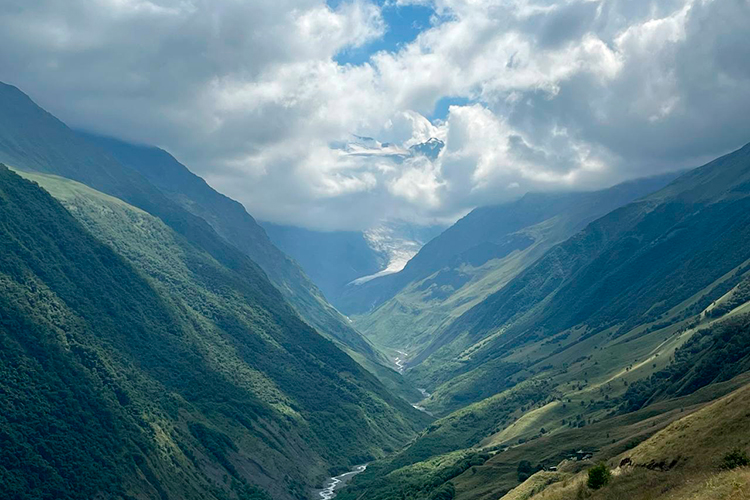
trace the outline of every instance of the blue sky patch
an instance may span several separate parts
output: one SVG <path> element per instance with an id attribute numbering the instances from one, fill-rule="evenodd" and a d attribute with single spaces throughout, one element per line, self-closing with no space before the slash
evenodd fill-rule
<path id="1" fill-rule="evenodd" d="M 396 52 L 403 46 L 416 39 L 419 33 L 431 27 L 431 19 L 435 12 L 430 6 L 418 5 L 406 5 L 400 6 L 381 0 L 376 1 L 382 7 L 382 15 L 386 25 L 386 32 L 383 37 L 364 46 L 356 48 L 349 48 L 336 55 L 334 59 L 337 63 L 357 65 L 367 62 L 373 54 L 381 51 Z M 328 0 L 328 4 L 332 9 L 343 3 L 342 0 Z"/>
<path id="2" fill-rule="evenodd" d="M 464 106 L 469 104 L 473 101 L 464 97 L 451 97 L 447 96 L 440 99 L 436 104 L 432 114 L 426 117 L 431 121 L 433 121 L 437 119 L 442 120 L 446 119 L 451 105 Z"/>

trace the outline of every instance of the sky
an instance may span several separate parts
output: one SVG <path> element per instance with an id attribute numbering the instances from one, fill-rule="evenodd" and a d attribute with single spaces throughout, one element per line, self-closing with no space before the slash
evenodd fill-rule
<path id="1" fill-rule="evenodd" d="M 144 0 L 0 0 L 0 80 L 17 86 L 71 127 L 165 148 L 220 191 L 242 202 L 251 214 L 262 220 L 324 230 L 364 230 L 390 218 L 424 224 L 449 223 L 474 207 L 512 200 L 529 191 L 598 189 L 629 179 L 699 165 L 750 141 L 750 0 Z M 413 147 L 435 137 L 443 142 L 438 155 L 419 154 Z"/>

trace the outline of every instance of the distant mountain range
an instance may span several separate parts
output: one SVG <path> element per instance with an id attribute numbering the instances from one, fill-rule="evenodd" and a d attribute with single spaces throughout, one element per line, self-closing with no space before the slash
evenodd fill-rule
<path id="1" fill-rule="evenodd" d="M 363 232 L 349 231 L 323 232 L 290 226 L 286 226 L 263 222 L 262 225 L 273 243 L 298 262 L 305 272 L 317 285 L 326 297 L 334 304 L 341 291 L 346 285 L 359 278 L 377 273 L 388 266 L 389 257 L 385 250 L 371 246 Z"/>
<path id="2" fill-rule="evenodd" d="M 387 158 L 397 162 L 401 162 L 408 158 L 420 157 L 424 157 L 432 161 L 436 159 L 443 149 L 445 144 L 442 140 L 435 138 L 431 138 L 424 142 L 415 144 L 408 147 L 401 146 L 390 143 L 382 143 L 371 137 L 353 136 L 352 140 L 333 144 L 330 146 L 353 156 L 377 156 Z"/>
<path id="3" fill-rule="evenodd" d="M 354 287 L 379 277 L 395 273 L 401 270 L 412 257 L 421 249 L 424 244 L 442 231 L 442 226 L 421 226 L 397 220 L 384 222 L 377 226 L 361 232 L 351 231 L 324 232 L 263 222 L 262 224 L 273 243 L 297 261 L 304 271 L 320 288 L 328 300 L 337 307 L 342 306 L 341 298 L 349 287 Z"/>
<path id="4" fill-rule="evenodd" d="M 375 342 L 383 346 L 407 351 L 414 355 L 436 330 L 491 294 L 553 246 L 569 237 L 593 220 L 622 205 L 666 185 L 676 174 L 629 182 L 604 190 L 592 192 L 548 193 L 531 193 L 514 202 L 496 206 L 478 208 L 424 246 L 399 273 L 372 281 L 361 287 L 348 287 L 338 305 L 341 310 L 355 318 L 357 326 Z"/>

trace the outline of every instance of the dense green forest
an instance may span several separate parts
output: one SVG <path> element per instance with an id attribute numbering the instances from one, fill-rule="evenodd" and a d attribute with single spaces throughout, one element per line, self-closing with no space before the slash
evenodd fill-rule
<path id="1" fill-rule="evenodd" d="M 85 228 L 45 192 L 3 167 L 3 301 L 4 353 L 17 357 L 4 364 L 8 411 L 3 414 L 14 425 L 8 449 L 27 449 L 30 456 L 5 473 L 10 485 L 25 477 L 23 462 L 41 463 L 30 498 L 44 498 L 53 487 L 76 499 L 77 481 L 86 480 L 98 462 L 114 471 L 81 491 L 94 492 L 106 485 L 121 494 L 140 486 L 126 483 L 140 470 L 150 488 L 167 490 L 184 499 L 195 494 L 179 486 L 163 460 L 176 461 L 179 469 L 192 469 L 197 484 L 205 488 L 222 469 L 227 489 L 245 488 L 249 478 L 286 495 L 303 495 L 305 485 L 330 467 L 348 467 L 389 451 L 413 431 L 421 414 L 389 394 L 370 375 L 296 317 L 274 289 L 256 270 L 255 280 L 224 267 L 150 215 L 70 181 L 47 178 L 49 189 L 61 196 Z M 26 409 L 60 415 L 58 424 L 22 417 Z M 60 440 L 76 443 L 59 456 Z M 60 483 L 43 479 L 53 470 Z M 84 452 L 101 449 L 101 457 Z"/>
<path id="2" fill-rule="evenodd" d="M 631 385 L 623 396 L 626 411 L 634 411 L 656 400 L 686 395 L 710 384 L 726 381 L 750 369 L 750 315 L 741 315 L 699 330 L 682 346 L 674 352 L 674 359 L 666 368 L 655 373 L 648 378 L 639 381 Z"/>

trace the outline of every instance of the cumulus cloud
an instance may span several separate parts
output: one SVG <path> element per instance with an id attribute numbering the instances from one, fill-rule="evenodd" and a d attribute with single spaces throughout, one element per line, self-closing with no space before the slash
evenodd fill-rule
<path id="1" fill-rule="evenodd" d="M 746 0 L 471 0 L 344 0 L 331 5 L 323 0 L 0 0 L 0 80 L 18 85 L 42 105 L 75 127 L 165 147 L 217 188 L 244 203 L 250 212 L 262 219 L 326 229 L 366 229 L 383 219 L 398 218 L 420 222 L 449 221 L 475 206 L 509 200 L 530 190 L 585 189 L 606 186 L 626 179 L 695 165 L 750 141 L 750 2 Z M 414 40 L 374 53 L 363 65 L 339 64 L 336 55 L 351 49 L 365 50 L 388 33 L 387 10 L 418 3 L 434 9 L 433 21 Z M 435 158 L 409 152 L 432 137 L 445 144 Z M 468 104 L 451 106 L 447 116 L 430 120 L 436 105 L 446 98 L 460 98 Z"/>

